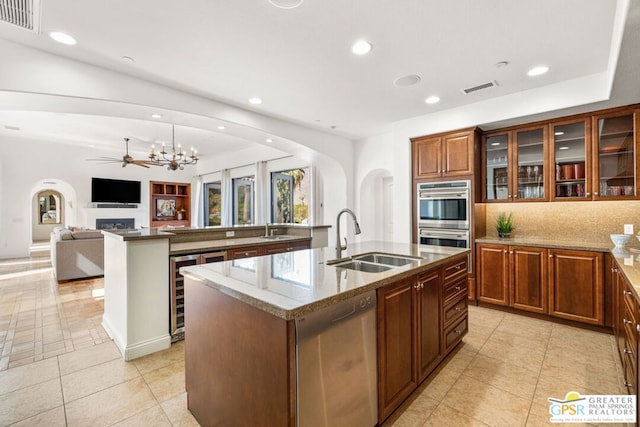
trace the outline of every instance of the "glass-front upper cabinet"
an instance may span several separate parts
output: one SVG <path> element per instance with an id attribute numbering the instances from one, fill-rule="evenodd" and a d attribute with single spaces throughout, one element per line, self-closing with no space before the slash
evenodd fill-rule
<path id="1" fill-rule="evenodd" d="M 511 200 L 511 195 L 509 179 L 509 133 L 492 134 L 485 135 L 483 139 L 484 187 L 483 199 L 486 201 L 507 201 Z"/>
<path id="2" fill-rule="evenodd" d="M 559 122 L 550 124 L 550 137 L 552 142 L 550 166 L 555 168 L 552 172 L 551 198 L 557 200 L 584 200 L 591 199 L 590 166 L 590 120 L 581 120 L 576 122 Z"/>
<path id="3" fill-rule="evenodd" d="M 513 195 L 513 201 L 538 201 L 547 199 L 545 162 L 546 156 L 546 147 L 545 143 L 547 126 L 518 130 L 514 132 L 514 153 L 513 164 L 516 169 L 513 172 L 513 188 L 518 189 Z"/>
<path id="4" fill-rule="evenodd" d="M 595 143 L 594 164 L 594 193 L 599 199 L 608 198 L 622 199 L 629 198 L 637 198 L 638 156 L 635 141 L 635 132 L 638 126 L 638 112 L 628 112 L 595 117 L 593 119 Z"/>

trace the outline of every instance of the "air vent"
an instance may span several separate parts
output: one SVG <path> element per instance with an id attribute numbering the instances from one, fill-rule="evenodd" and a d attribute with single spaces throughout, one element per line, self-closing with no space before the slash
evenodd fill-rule
<path id="1" fill-rule="evenodd" d="M 498 86 L 498 85 L 497 81 L 492 81 L 486 83 L 475 86 L 470 88 L 462 89 L 461 92 L 465 94 L 468 94 L 482 90 Z"/>
<path id="2" fill-rule="evenodd" d="M 0 0 L 0 22 L 4 22 L 38 33 L 40 33 L 41 0 Z"/>

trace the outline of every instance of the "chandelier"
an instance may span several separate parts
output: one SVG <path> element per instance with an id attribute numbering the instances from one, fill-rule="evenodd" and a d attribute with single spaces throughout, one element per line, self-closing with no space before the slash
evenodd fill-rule
<path id="1" fill-rule="evenodd" d="M 198 162 L 197 152 L 192 146 L 190 150 L 190 155 L 187 155 L 182 149 L 182 147 L 179 143 L 177 151 L 175 145 L 175 125 L 172 125 L 172 141 L 171 154 L 167 153 L 164 142 L 160 152 L 155 152 L 155 146 L 152 145 L 150 153 L 148 157 L 150 160 L 148 164 L 159 166 L 166 166 L 168 170 L 184 170 L 184 165 L 194 165 Z"/>

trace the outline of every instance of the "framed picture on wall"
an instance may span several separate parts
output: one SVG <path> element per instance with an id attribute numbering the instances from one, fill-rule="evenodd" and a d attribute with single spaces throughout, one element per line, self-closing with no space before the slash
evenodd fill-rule
<path id="1" fill-rule="evenodd" d="M 176 204 L 175 200 L 171 199 L 156 199 L 156 217 L 172 217 L 176 215 Z"/>

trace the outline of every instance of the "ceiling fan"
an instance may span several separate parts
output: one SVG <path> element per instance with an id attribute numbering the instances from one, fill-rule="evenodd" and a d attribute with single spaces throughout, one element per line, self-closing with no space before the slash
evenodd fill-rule
<path id="1" fill-rule="evenodd" d="M 126 145 L 126 153 L 121 159 L 117 158 L 109 157 L 101 157 L 93 159 L 86 159 L 89 161 L 99 161 L 107 163 L 118 162 L 122 162 L 122 167 L 128 166 L 126 165 L 131 164 L 141 166 L 147 168 L 153 163 L 147 160 L 136 160 L 131 156 L 129 155 L 128 148 L 129 138 L 124 138 Z"/>

